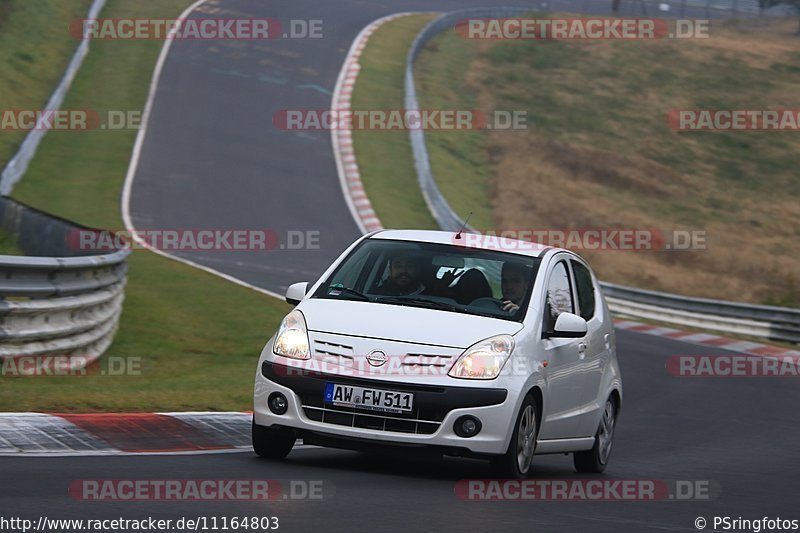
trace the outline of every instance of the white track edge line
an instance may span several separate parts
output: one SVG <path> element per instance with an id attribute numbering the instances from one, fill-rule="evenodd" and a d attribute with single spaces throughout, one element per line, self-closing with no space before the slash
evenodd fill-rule
<path id="1" fill-rule="evenodd" d="M 88 457 L 116 457 L 123 456 L 127 457 L 146 456 L 185 456 L 208 455 L 243 453 L 254 453 L 252 447 L 248 445 L 229 448 L 212 450 L 199 450 L 155 452 L 128 452 L 120 450 L 77 451 L 71 452 L 0 452 L 0 457 L 4 458 L 23 457 L 39 458 Z M 318 446 L 300 444 L 294 447 L 293 451 L 300 450 L 318 448 Z"/>
<path id="2" fill-rule="evenodd" d="M 233 276 L 200 264 L 194 261 L 176 256 L 153 247 L 138 235 L 131 219 L 130 210 L 130 200 L 133 183 L 137 169 L 148 124 L 163 67 L 172 45 L 174 33 L 177 29 L 177 25 L 167 38 L 162 48 L 152 76 L 148 96 L 143 113 L 141 124 L 133 148 L 122 192 L 121 203 L 122 218 L 125 227 L 137 244 L 150 251 L 167 258 L 187 265 L 217 276 L 231 282 L 283 301 L 284 297 L 276 293 L 249 283 Z M 178 20 L 182 21 L 187 18 L 189 14 L 208 0 L 197 0 L 181 13 Z"/>

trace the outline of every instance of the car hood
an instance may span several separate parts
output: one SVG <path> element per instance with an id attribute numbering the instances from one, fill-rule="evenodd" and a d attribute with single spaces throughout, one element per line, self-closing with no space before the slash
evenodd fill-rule
<path id="1" fill-rule="evenodd" d="M 361 301 L 335 300 L 313 298 L 304 301 L 296 307 L 304 314 L 309 331 L 389 340 L 464 349 L 485 338 L 500 334 L 514 335 L 524 327 L 519 322 L 439 310 Z"/>

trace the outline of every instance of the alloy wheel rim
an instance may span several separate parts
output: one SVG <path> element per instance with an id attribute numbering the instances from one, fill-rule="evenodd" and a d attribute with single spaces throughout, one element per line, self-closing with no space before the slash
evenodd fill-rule
<path id="1" fill-rule="evenodd" d="M 520 473 L 525 474 L 530 467 L 534 455 L 535 443 L 536 418 L 534 407 L 528 404 L 525 408 L 520 418 L 518 431 L 517 452 L 517 465 Z"/>
<path id="2" fill-rule="evenodd" d="M 613 402 L 607 401 L 601 422 L 598 436 L 599 452 L 599 459 L 602 464 L 606 464 L 611 452 L 613 444 L 613 439 L 615 424 L 615 410 Z"/>

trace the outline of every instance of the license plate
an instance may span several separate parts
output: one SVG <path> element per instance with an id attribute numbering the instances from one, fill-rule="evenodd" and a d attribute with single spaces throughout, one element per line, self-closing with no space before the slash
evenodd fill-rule
<path id="1" fill-rule="evenodd" d="M 343 407 L 354 407 L 383 412 L 402 413 L 411 412 L 413 408 L 413 394 L 409 393 L 351 386 L 331 383 L 327 383 L 324 397 L 325 403 Z"/>

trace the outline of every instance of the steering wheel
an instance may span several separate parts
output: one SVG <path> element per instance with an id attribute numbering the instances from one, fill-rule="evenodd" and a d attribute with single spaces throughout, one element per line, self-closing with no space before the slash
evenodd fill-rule
<path id="1" fill-rule="evenodd" d="M 513 314 L 519 310 L 519 306 L 515 304 L 509 309 L 504 308 L 507 300 L 504 300 L 491 297 L 481 297 L 472 301 L 469 305 L 494 311 L 499 310 L 506 313 Z"/>
<path id="2" fill-rule="evenodd" d="M 469 305 L 473 307 L 488 309 L 495 311 L 499 309 L 499 310 L 503 311 L 503 301 L 492 297 L 481 297 L 472 301 Z"/>

